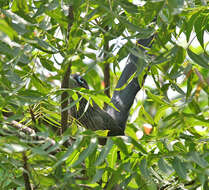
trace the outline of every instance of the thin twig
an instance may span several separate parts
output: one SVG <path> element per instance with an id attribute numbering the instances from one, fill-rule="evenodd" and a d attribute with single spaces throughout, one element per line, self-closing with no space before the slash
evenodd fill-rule
<path id="1" fill-rule="evenodd" d="M 85 184 L 78 184 L 78 186 L 86 189 L 95 189 Z"/>
<path id="2" fill-rule="evenodd" d="M 74 19 L 73 9 L 72 5 L 70 5 L 68 11 L 68 27 L 67 36 L 67 40 L 69 40 L 70 33 L 72 25 L 73 25 Z"/>
<path id="3" fill-rule="evenodd" d="M 66 108 L 68 105 L 68 98 L 69 96 L 67 92 L 63 92 L 61 95 L 61 128 L 59 130 L 59 135 L 60 135 L 66 130 L 68 122 L 68 110 Z M 71 72 L 71 61 L 68 65 L 67 70 L 65 71 L 63 79 L 62 78 L 61 88 L 69 88 L 69 79 Z M 73 24 L 74 20 L 73 8 L 70 4 L 68 11 L 68 27 L 67 36 L 67 40 L 69 40 L 71 28 Z"/>
<path id="4" fill-rule="evenodd" d="M 110 96 L 110 64 L 107 62 L 105 63 L 103 71 L 104 75 L 104 88 L 105 88 L 104 92 L 109 98 Z M 106 52 L 110 51 L 109 50 L 109 42 L 106 36 L 105 36 L 104 37 L 104 59 L 106 59 L 106 62 L 107 60 L 108 56 Z M 105 29 L 106 33 L 108 30 L 108 26 L 106 26 Z M 107 106 L 106 102 L 104 105 L 104 108 L 108 107 Z M 105 35 L 105 32 L 104 34 Z"/>
<path id="5" fill-rule="evenodd" d="M 23 168 L 24 168 L 23 172 L 23 176 L 25 185 L 25 189 L 28 190 L 32 190 L 30 182 L 29 173 L 30 173 L 28 168 L 27 159 L 26 152 L 24 152 L 22 153 L 23 157 Z"/>
<path id="6" fill-rule="evenodd" d="M 61 94 L 61 129 L 59 131 L 59 135 L 60 135 L 66 130 L 68 122 L 68 110 L 66 108 L 68 105 L 68 98 L 69 96 L 67 92 L 66 91 Z M 71 71 L 71 64 L 70 62 L 65 73 L 62 81 L 61 88 L 69 88 L 69 79 Z M 62 111 L 63 110 L 65 111 Z"/>
<path id="7" fill-rule="evenodd" d="M 205 82 L 203 77 L 197 68 L 193 69 L 195 70 L 195 72 L 199 79 L 201 83 L 204 83 Z"/>
<path id="8" fill-rule="evenodd" d="M 11 121 L 11 123 L 8 123 L 12 126 L 20 131 L 21 131 L 26 134 L 33 138 L 33 139 L 40 140 L 45 142 L 49 142 L 50 146 L 54 146 L 56 143 L 56 142 L 48 137 L 45 137 L 36 135 L 36 132 L 32 129 L 31 128 L 24 125 L 14 120 L 15 121 Z"/>
<path id="9" fill-rule="evenodd" d="M 29 109 L 31 117 L 33 123 L 36 124 L 36 121 L 34 113 L 30 105 L 29 108 Z"/>

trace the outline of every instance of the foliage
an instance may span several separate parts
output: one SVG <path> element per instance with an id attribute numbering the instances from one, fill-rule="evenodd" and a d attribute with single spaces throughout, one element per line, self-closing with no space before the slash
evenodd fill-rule
<path id="1" fill-rule="evenodd" d="M 123 0 L 112 1 L 104 0 L 63 0 L 18 0 L 8 1 L 0 0 L 0 110 L 0 185 L 1 189 L 25 189 L 25 178 L 23 173 L 28 173 L 33 189 L 111 189 L 117 184 L 123 189 L 142 189 L 146 190 L 163 189 L 195 189 L 199 187 L 205 190 L 209 188 L 209 129 L 209 87 L 208 43 L 204 37 L 209 30 L 209 11 L 207 1 L 168 0 L 150 1 L 141 2 L 138 6 L 131 1 Z M 146 83 L 143 89 L 144 97 L 133 106 L 125 132 L 127 136 L 119 137 L 108 137 L 106 145 L 102 146 L 98 144 L 98 137 L 102 135 L 103 131 L 95 132 L 85 130 L 75 121 L 61 137 L 55 132 L 60 126 L 60 96 L 63 91 L 59 86 L 68 63 L 72 62 L 72 71 L 81 73 L 93 90 L 87 91 L 81 89 L 67 90 L 72 97 L 77 98 L 76 92 L 80 92 L 84 97 L 92 99 L 102 107 L 104 102 L 110 101 L 102 94 L 103 90 L 102 82 L 104 77 L 101 71 L 106 63 L 112 64 L 111 77 L 111 89 L 112 91 L 122 71 L 124 60 L 133 49 L 137 39 L 150 37 L 152 33 L 156 35 L 152 48 L 147 48 L 148 55 L 143 55 L 144 63 L 149 63 L 150 69 L 147 80 L 154 81 L 153 87 Z M 68 19 L 68 5 L 73 5 L 74 21 Z M 139 60 L 137 73 L 140 83 L 143 70 Z M 143 125 L 149 123 L 153 129 L 151 133 L 146 134 Z M 193 33 L 200 44 L 199 48 L 192 47 Z M 23 130 L 23 126 L 34 130 L 34 134 L 28 134 Z M 69 21 L 72 25 L 68 39 L 67 33 Z M 18 130 L 13 121 L 17 121 L 22 124 Z M 72 146 L 65 146 L 69 138 L 72 139 Z M 138 138 L 139 132 L 144 132 L 142 138 Z M 187 38 L 182 44 L 182 35 Z M 151 22 L 157 16 L 156 23 Z M 28 168 L 23 167 L 27 161 Z M 109 43 L 108 49 L 103 48 Z M 50 139 L 55 142 L 52 146 Z"/>

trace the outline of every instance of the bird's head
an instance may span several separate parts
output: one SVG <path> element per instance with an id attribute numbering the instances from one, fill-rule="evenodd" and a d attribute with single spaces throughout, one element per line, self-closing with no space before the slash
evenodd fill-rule
<path id="1" fill-rule="evenodd" d="M 76 73 L 77 74 L 71 74 L 71 78 L 72 78 L 75 84 L 75 87 L 82 87 L 88 89 L 89 89 L 89 87 L 86 81 L 82 78 L 80 74 Z"/>

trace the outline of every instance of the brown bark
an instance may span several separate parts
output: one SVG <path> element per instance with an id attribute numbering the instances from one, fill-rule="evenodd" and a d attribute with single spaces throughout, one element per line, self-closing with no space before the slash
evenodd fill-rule
<path id="1" fill-rule="evenodd" d="M 68 93 L 66 91 L 61 94 L 61 128 L 59 130 L 59 135 L 60 135 L 66 130 L 68 123 L 68 110 L 66 109 L 68 105 L 68 101 L 69 97 Z M 71 71 L 71 63 L 69 63 L 69 64 L 66 71 L 65 72 L 64 76 L 62 81 L 61 88 L 66 89 L 64 88 L 69 88 L 69 79 Z"/>
<path id="2" fill-rule="evenodd" d="M 21 153 L 23 154 L 23 158 L 22 156 L 23 160 L 23 168 L 24 168 L 23 172 L 23 176 L 25 185 L 25 189 L 28 190 L 32 190 L 31 183 L 30 185 L 29 171 L 28 167 L 27 160 L 26 152 Z"/>
<path id="3" fill-rule="evenodd" d="M 68 105 L 69 101 L 68 103 L 69 96 L 67 92 L 66 91 L 61 94 L 61 127 L 58 132 L 60 136 L 66 129 L 68 124 L 68 110 L 66 109 Z M 71 63 L 69 63 L 67 68 L 64 74 L 64 76 L 62 80 L 61 87 L 61 88 L 66 89 L 64 88 L 69 88 L 69 79 L 71 72 Z M 68 27 L 67 36 L 67 40 L 69 40 L 70 32 L 71 28 L 73 24 L 74 19 L 73 8 L 72 6 L 69 6 L 68 13 Z"/>
<path id="4" fill-rule="evenodd" d="M 110 65 L 107 61 L 108 56 L 107 53 L 108 51 L 109 53 L 109 42 L 106 36 L 105 35 L 104 33 L 104 59 L 106 60 L 105 63 L 103 71 L 104 77 L 104 90 L 105 88 L 104 92 L 109 98 L 110 96 Z M 106 33 L 108 30 L 108 26 L 106 26 L 105 29 Z M 107 106 L 106 102 L 104 105 L 104 108 L 108 107 Z"/>

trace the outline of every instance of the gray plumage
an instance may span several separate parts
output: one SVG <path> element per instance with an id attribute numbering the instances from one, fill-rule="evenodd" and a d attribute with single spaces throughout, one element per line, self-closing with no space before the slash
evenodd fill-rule
<path id="1" fill-rule="evenodd" d="M 89 102 L 84 98 L 80 98 L 82 99 L 79 102 L 79 109 L 77 110 L 76 106 L 74 106 L 70 109 L 70 113 L 72 117 L 76 118 L 82 125 L 88 129 L 95 131 L 96 130 L 109 130 L 108 136 L 123 135 L 124 133 L 120 126 L 116 124 L 116 123 L 113 119 L 107 112 L 103 110 L 94 102 L 93 101 L 93 106 L 87 103 Z M 75 73 L 72 77 L 71 84 L 71 88 L 76 87 L 83 87 L 87 89 L 89 89 L 87 82 L 79 75 Z M 86 110 L 86 106 L 88 106 L 87 108 Z M 81 95 L 78 96 L 81 97 Z"/>

